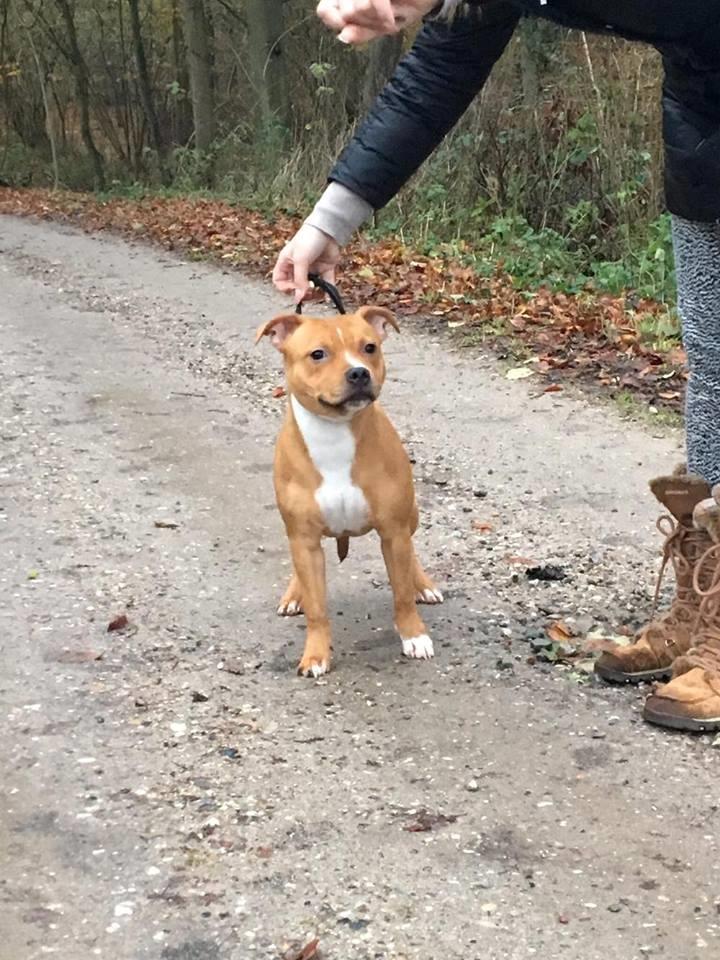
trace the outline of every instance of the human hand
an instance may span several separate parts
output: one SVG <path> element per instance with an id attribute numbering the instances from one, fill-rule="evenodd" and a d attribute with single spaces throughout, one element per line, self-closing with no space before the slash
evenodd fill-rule
<path id="1" fill-rule="evenodd" d="M 335 284 L 335 271 L 341 256 L 340 247 L 334 239 L 319 229 L 308 224 L 304 224 L 281 252 L 276 263 L 272 277 L 275 288 L 284 293 L 294 293 L 296 303 L 300 303 L 307 298 L 311 288 L 308 276 L 310 272 L 319 274 L 321 278 L 331 283 Z"/>
<path id="2" fill-rule="evenodd" d="M 436 6 L 436 0 L 321 0 L 317 9 L 318 15 L 329 28 L 337 32 L 341 41 L 350 44 L 360 44 L 378 37 L 396 33 L 405 27 L 420 20 Z"/>

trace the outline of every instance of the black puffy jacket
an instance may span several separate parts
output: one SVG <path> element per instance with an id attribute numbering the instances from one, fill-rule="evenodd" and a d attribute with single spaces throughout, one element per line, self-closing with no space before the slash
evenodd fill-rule
<path id="1" fill-rule="evenodd" d="M 669 211 L 690 220 L 709 221 L 720 220 L 720 0 L 546 0 L 486 0 L 449 23 L 426 23 L 329 177 L 342 184 L 378 209 L 388 203 L 454 125 L 481 88 L 508 43 L 521 15 L 539 16 L 564 25 L 650 43 L 661 52 L 666 73 L 663 90 L 666 200 Z"/>

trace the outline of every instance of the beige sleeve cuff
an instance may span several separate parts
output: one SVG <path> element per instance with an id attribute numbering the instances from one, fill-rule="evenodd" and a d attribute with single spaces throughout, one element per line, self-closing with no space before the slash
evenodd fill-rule
<path id="1" fill-rule="evenodd" d="M 373 207 L 363 199 L 344 186 L 336 182 L 331 182 L 321 197 L 310 215 L 305 222 L 329 235 L 341 246 L 346 246 L 352 235 L 373 213 Z"/>

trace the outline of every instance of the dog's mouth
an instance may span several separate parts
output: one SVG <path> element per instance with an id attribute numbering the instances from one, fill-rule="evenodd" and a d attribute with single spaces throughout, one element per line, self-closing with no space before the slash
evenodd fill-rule
<path id="1" fill-rule="evenodd" d="M 361 407 L 370 405 L 377 399 L 376 394 L 371 390 L 365 389 L 358 391 L 354 391 L 338 401 L 330 401 L 320 396 L 318 398 L 319 403 L 326 408 L 341 412 L 356 406 Z"/>

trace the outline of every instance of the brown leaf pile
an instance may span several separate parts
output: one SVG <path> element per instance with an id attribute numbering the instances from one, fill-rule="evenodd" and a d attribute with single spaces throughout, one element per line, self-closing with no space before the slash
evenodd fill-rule
<path id="1" fill-rule="evenodd" d="M 452 328 L 477 331 L 503 355 L 522 352 L 531 371 L 544 381 L 542 392 L 559 391 L 561 383 L 572 381 L 608 392 L 628 391 L 660 408 L 680 410 L 686 377 L 684 353 L 678 348 L 660 352 L 645 341 L 638 320 L 663 316 L 666 307 L 651 300 L 630 305 L 626 298 L 588 293 L 575 296 L 543 289 L 532 294 L 520 293 L 499 265 L 493 277 L 483 277 L 467 265 L 445 259 L 416 256 L 397 240 L 371 243 L 362 237 L 347 249 L 341 287 L 348 302 L 385 304 L 403 316 L 419 315 Z M 89 231 L 111 230 L 130 237 L 148 240 L 195 258 L 210 258 L 268 276 L 278 252 L 297 228 L 298 221 L 281 213 L 269 220 L 258 213 L 217 200 L 162 198 L 100 200 L 92 195 L 37 190 L 1 189 L 0 213 L 71 222 Z"/>

